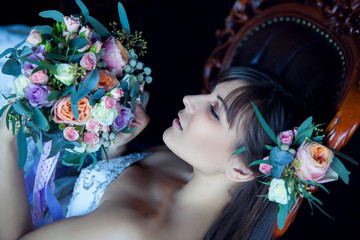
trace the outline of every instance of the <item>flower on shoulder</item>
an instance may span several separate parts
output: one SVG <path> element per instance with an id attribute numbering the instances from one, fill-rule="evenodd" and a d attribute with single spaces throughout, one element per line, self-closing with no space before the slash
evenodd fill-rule
<path id="1" fill-rule="evenodd" d="M 290 200 L 290 195 L 289 195 L 285 185 L 285 181 L 282 179 L 273 178 L 270 183 L 270 185 L 268 195 L 268 199 L 271 201 L 273 201 L 284 205 L 288 203 L 288 200 Z"/>
<path id="2" fill-rule="evenodd" d="M 295 158 L 297 159 L 296 164 L 294 164 L 295 171 L 298 178 L 303 180 L 315 182 L 322 183 L 338 180 L 338 174 L 329 167 L 334 157 L 334 153 L 326 147 L 316 142 L 312 142 L 304 141 L 301 145 L 297 150 Z"/>

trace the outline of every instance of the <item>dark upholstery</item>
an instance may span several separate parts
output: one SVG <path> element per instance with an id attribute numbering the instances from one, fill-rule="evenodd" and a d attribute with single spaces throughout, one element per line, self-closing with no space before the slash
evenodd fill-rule
<path id="1" fill-rule="evenodd" d="M 233 66 L 255 66 L 264 70 L 275 74 L 292 86 L 293 90 L 296 95 L 304 97 L 311 114 L 319 121 L 327 122 L 332 118 L 335 113 L 334 108 L 338 92 L 343 82 L 344 75 L 343 63 L 343 54 L 340 49 L 335 40 L 330 36 L 311 23 L 298 18 L 283 17 L 279 18 L 274 18 L 263 23 L 254 28 L 248 35 L 244 37 L 240 43 L 230 65 Z"/>

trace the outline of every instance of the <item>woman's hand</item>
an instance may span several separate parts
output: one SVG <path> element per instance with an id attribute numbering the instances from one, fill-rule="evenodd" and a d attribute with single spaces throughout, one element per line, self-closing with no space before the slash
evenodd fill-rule
<path id="1" fill-rule="evenodd" d="M 143 131 L 148 124 L 150 120 L 150 119 L 146 112 L 146 107 L 148 102 L 149 96 L 149 95 L 146 91 L 145 93 L 148 97 L 147 96 L 147 100 L 145 103 L 137 104 L 135 110 L 135 118 L 131 124 L 130 123 L 129 129 L 131 129 L 135 128 L 134 132 L 128 133 L 124 133 L 120 132 L 116 137 L 114 141 L 114 142 L 116 142 L 111 144 L 108 150 L 108 158 L 113 158 L 118 156 L 122 154 L 126 149 L 126 144 L 135 138 L 139 133 Z"/>

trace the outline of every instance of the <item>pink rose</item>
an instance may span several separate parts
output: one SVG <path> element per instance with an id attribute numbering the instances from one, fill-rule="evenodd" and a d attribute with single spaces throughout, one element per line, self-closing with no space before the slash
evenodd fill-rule
<path id="1" fill-rule="evenodd" d="M 110 129 L 110 127 L 108 126 L 101 125 L 100 128 L 101 131 L 104 132 L 108 133 Z"/>
<path id="2" fill-rule="evenodd" d="M 77 32 L 79 28 L 81 25 L 80 19 L 71 15 L 70 17 L 66 16 L 64 18 L 64 22 L 68 31 L 71 32 Z"/>
<path id="3" fill-rule="evenodd" d="M 110 72 L 114 70 L 117 77 L 120 77 L 122 74 L 122 72 L 125 68 L 129 59 L 129 55 L 127 51 L 115 37 L 111 36 L 104 42 L 103 47 L 105 50 L 105 55 L 100 59 L 103 60 L 107 63 L 107 67 Z"/>
<path id="4" fill-rule="evenodd" d="M 26 38 L 26 42 L 27 42 L 35 46 L 37 46 L 42 43 L 42 38 L 40 34 L 37 30 L 33 29 L 30 33 L 27 39 Z"/>
<path id="5" fill-rule="evenodd" d="M 262 162 L 259 166 L 259 171 L 265 174 L 270 174 L 271 169 L 273 166 L 269 164 L 263 163 Z M 269 160 L 269 156 L 268 156 L 263 159 L 264 160 Z"/>
<path id="6" fill-rule="evenodd" d="M 47 70 L 42 70 L 37 72 L 36 72 L 32 74 L 31 74 L 29 78 L 32 83 L 39 84 L 46 84 L 49 78 L 47 74 Z"/>
<path id="7" fill-rule="evenodd" d="M 69 32 L 68 30 L 64 30 L 62 34 L 63 38 L 64 36 L 66 40 L 69 41 L 76 38 L 77 36 L 77 34 L 75 33 Z"/>
<path id="8" fill-rule="evenodd" d="M 94 147 L 99 141 L 99 135 L 96 133 L 89 132 L 85 132 L 84 135 L 84 142 L 91 147 Z"/>
<path id="9" fill-rule="evenodd" d="M 333 152 L 319 143 L 313 142 L 308 143 L 304 141 L 297 150 L 295 157 L 297 161 L 294 161 L 294 166 L 296 174 L 299 179 L 321 183 L 333 181 L 338 179 L 338 174 L 329 167 L 331 163 L 334 156 Z"/>
<path id="10" fill-rule="evenodd" d="M 79 52 L 84 52 L 90 48 L 92 44 L 91 41 L 88 41 L 88 44 L 85 46 L 77 50 Z"/>
<path id="11" fill-rule="evenodd" d="M 91 71 L 95 69 L 97 63 L 96 59 L 96 55 L 92 52 L 88 52 L 84 54 L 80 62 L 80 66 L 87 70 L 89 70 Z"/>
<path id="12" fill-rule="evenodd" d="M 93 31 L 87 26 L 82 26 L 82 27 L 79 32 L 79 34 L 80 36 L 85 38 L 89 40 L 91 40 L 92 34 Z"/>
<path id="13" fill-rule="evenodd" d="M 93 133 L 97 133 L 100 129 L 100 124 L 96 121 L 94 119 L 90 119 L 86 124 L 86 130 L 87 130 Z"/>
<path id="14" fill-rule="evenodd" d="M 116 107 L 116 105 L 117 101 L 113 98 L 108 96 L 103 96 L 101 99 L 101 106 L 105 107 L 107 109 L 114 109 L 112 108 Z"/>
<path id="15" fill-rule="evenodd" d="M 293 135 L 294 135 L 292 131 L 293 130 L 289 130 L 281 132 L 280 132 L 279 136 L 281 144 L 285 144 L 286 145 L 291 146 L 293 139 Z"/>
<path id="16" fill-rule="evenodd" d="M 94 52 L 95 54 L 99 53 L 102 47 L 103 43 L 101 41 L 97 41 L 90 47 L 90 51 Z"/>
<path id="17" fill-rule="evenodd" d="M 67 126 L 69 127 L 67 127 L 63 130 L 63 134 L 66 140 L 67 139 L 69 141 L 75 141 L 79 138 L 79 134 L 77 130 L 73 127 Z"/>
<path id="18" fill-rule="evenodd" d="M 122 89 L 120 88 L 115 88 L 110 91 L 110 92 L 113 97 L 113 98 L 118 100 L 125 95 L 124 94 L 124 93 Z"/>

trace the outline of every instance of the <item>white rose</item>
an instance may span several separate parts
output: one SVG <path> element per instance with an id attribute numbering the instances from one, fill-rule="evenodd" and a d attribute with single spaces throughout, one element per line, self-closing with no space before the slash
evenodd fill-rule
<path id="1" fill-rule="evenodd" d="M 95 105 L 92 109 L 92 115 L 95 121 L 96 121 L 102 125 L 104 126 L 108 126 L 111 125 L 114 121 L 118 114 L 117 109 L 107 109 L 99 104 L 95 104 Z"/>
<path id="2" fill-rule="evenodd" d="M 268 195 L 268 199 L 271 201 L 273 201 L 282 204 L 287 204 L 290 197 L 287 192 L 285 185 L 285 181 L 281 179 L 279 179 L 273 178 L 271 181 Z"/>
<path id="3" fill-rule="evenodd" d="M 30 80 L 21 74 L 20 73 L 19 77 L 14 80 L 12 87 L 14 93 L 15 93 L 18 98 L 23 98 L 25 96 L 23 90 L 29 83 L 30 85 Z"/>
<path id="4" fill-rule="evenodd" d="M 75 79 L 75 69 L 69 64 L 61 63 L 63 64 L 58 64 L 56 69 L 57 73 L 57 74 L 54 75 L 56 79 L 57 79 L 64 84 L 68 86 L 69 86 L 74 83 Z"/>
<path id="5" fill-rule="evenodd" d="M 99 150 L 101 146 L 101 144 L 96 144 L 92 147 L 88 145 L 86 147 L 86 152 L 89 153 L 95 152 Z"/>

